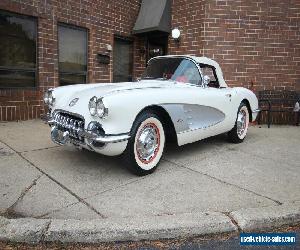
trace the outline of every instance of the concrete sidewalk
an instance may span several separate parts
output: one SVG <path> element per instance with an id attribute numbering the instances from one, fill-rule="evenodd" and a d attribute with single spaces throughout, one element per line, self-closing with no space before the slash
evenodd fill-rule
<path id="1" fill-rule="evenodd" d="M 149 176 L 137 177 L 128 172 L 119 158 L 110 158 L 86 151 L 78 151 L 71 147 L 58 147 L 49 140 L 50 128 L 38 120 L 21 122 L 0 123 L 0 213 L 7 218 L 37 218 L 46 227 L 52 219 L 66 219 L 87 221 L 93 219 L 104 222 L 108 220 L 115 221 L 142 219 L 143 221 L 156 218 L 169 218 L 189 215 L 187 221 L 196 216 L 200 217 L 207 213 L 217 213 L 213 216 L 226 220 L 227 229 L 237 230 L 231 220 L 238 219 L 241 223 L 248 219 L 243 214 L 245 210 L 269 207 L 268 214 L 281 207 L 282 211 L 298 211 L 300 196 L 300 151 L 299 146 L 300 138 L 299 127 L 273 126 L 269 129 L 256 127 L 251 127 L 245 142 L 241 144 L 231 144 L 226 141 L 226 136 L 222 135 L 181 147 L 170 146 L 156 172 Z M 289 223 L 298 221 L 290 219 Z"/>

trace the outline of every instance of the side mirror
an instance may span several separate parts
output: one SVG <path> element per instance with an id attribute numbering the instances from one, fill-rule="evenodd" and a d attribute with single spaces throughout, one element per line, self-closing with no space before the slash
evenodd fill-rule
<path id="1" fill-rule="evenodd" d="M 204 75 L 203 82 L 203 83 L 205 87 L 209 85 L 208 84 L 210 83 L 210 77 L 208 75 Z"/>

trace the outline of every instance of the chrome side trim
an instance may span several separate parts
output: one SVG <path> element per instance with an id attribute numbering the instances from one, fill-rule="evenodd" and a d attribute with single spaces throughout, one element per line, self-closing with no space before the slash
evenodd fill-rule
<path id="1" fill-rule="evenodd" d="M 209 125 L 205 127 L 203 127 L 192 129 L 187 130 L 179 132 L 178 134 L 182 134 L 186 133 L 191 132 L 202 129 L 206 129 L 210 127 L 214 126 L 220 123 L 222 121 L 218 122 L 217 122 L 213 124 Z"/>

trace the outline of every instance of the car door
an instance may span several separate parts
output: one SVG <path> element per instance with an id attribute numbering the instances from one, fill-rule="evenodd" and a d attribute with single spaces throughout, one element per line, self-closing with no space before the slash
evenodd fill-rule
<path id="1" fill-rule="evenodd" d="M 217 109 L 224 113 L 225 116 L 223 120 L 220 125 L 222 125 L 224 132 L 225 132 L 231 129 L 233 125 L 233 121 L 235 121 L 236 113 L 236 109 L 234 108 L 234 104 L 233 100 L 235 96 L 235 91 L 231 88 L 227 87 L 220 88 L 219 80 L 216 73 L 216 69 L 213 66 L 205 64 L 199 64 L 200 69 L 203 79 L 209 77 L 209 82 L 203 82 L 204 91 L 203 96 L 205 99 L 205 101 L 208 105 L 213 106 Z M 207 100 L 205 97 L 207 95 Z"/>
<path id="2" fill-rule="evenodd" d="M 236 111 L 233 107 L 232 98 L 233 100 L 234 92 L 232 88 L 219 88 L 216 86 L 211 87 L 202 85 L 203 74 L 199 72 L 199 68 L 194 64 L 194 71 L 191 78 L 187 77 L 191 87 L 188 101 L 183 106 L 185 119 L 184 120 L 188 128 L 182 133 L 178 133 L 178 141 L 179 145 L 192 142 L 208 137 L 229 131 L 234 125 Z M 192 67 L 189 66 L 190 73 Z"/>

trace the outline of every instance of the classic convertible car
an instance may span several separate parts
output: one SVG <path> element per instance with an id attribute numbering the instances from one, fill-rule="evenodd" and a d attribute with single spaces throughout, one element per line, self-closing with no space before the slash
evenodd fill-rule
<path id="1" fill-rule="evenodd" d="M 258 100 L 253 92 L 245 88 L 239 87 L 231 88 L 226 85 L 223 75 L 218 63 L 206 57 L 182 56 L 160 56 L 151 59 L 141 79 L 137 82 L 75 85 L 61 87 L 50 89 L 45 93 L 44 100 L 50 110 L 44 118 L 51 127 L 51 137 L 54 142 L 60 145 L 70 144 L 106 155 L 113 156 L 122 154 L 129 169 L 137 175 L 143 175 L 151 173 L 156 169 L 162 157 L 166 141 L 176 142 L 179 146 L 219 134 L 227 132 L 230 140 L 235 143 L 239 143 L 243 141 L 247 133 L 249 122 L 255 120 L 258 112 Z"/>

